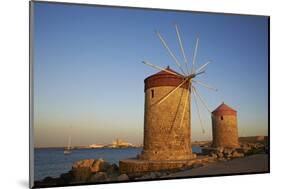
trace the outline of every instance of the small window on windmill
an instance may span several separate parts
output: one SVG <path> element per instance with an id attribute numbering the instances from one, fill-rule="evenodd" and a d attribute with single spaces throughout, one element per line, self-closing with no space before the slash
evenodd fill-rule
<path id="1" fill-rule="evenodd" d="M 220 119 L 223 120 L 223 116 L 221 116 Z"/>
<path id="2" fill-rule="evenodd" d="M 151 98 L 155 97 L 154 96 L 154 90 L 152 88 L 151 93 Z"/>

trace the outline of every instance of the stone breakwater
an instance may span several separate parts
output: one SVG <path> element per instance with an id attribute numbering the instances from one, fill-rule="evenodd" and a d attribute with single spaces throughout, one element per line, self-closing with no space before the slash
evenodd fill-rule
<path id="1" fill-rule="evenodd" d="M 143 180 L 147 180 L 161 178 L 172 177 L 175 173 L 205 166 L 216 162 L 225 161 L 241 158 L 252 155 L 257 154 L 267 154 L 268 150 L 267 143 L 242 143 L 239 148 L 216 148 L 206 147 L 202 148 L 202 154 L 196 154 L 199 156 L 208 157 L 210 158 L 204 158 L 209 161 L 199 161 L 191 165 L 180 168 L 169 170 L 164 170 L 144 173 L 135 175 L 122 173 L 119 168 L 116 164 L 111 164 L 107 162 L 102 159 L 88 159 L 75 162 L 69 172 L 62 174 L 57 178 L 47 177 L 40 181 L 35 181 L 35 187 L 58 186 L 80 184 L 92 184 L 96 183 L 119 182 L 126 181 Z"/>
<path id="2" fill-rule="evenodd" d="M 244 143 L 239 145 L 241 146 L 238 148 L 227 148 L 219 147 L 215 148 L 209 147 L 203 147 L 202 150 L 202 155 L 208 155 L 220 161 L 223 160 L 229 160 L 235 158 L 240 158 L 251 155 L 255 154 L 268 153 L 268 148 L 267 144 L 263 143 Z"/>

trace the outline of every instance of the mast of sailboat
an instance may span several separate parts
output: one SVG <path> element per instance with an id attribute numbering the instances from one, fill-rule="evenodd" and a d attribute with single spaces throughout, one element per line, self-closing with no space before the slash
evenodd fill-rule
<path id="1" fill-rule="evenodd" d="M 68 141 L 68 145 L 67 150 L 70 150 L 71 148 L 71 135 L 69 133 Z"/>

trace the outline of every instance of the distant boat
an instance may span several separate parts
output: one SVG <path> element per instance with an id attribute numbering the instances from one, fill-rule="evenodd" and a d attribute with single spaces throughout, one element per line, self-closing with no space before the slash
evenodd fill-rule
<path id="1" fill-rule="evenodd" d="M 71 146 L 71 135 L 70 134 L 68 140 L 68 144 L 67 148 L 64 149 L 64 154 L 67 155 L 71 154 L 72 153 Z"/>

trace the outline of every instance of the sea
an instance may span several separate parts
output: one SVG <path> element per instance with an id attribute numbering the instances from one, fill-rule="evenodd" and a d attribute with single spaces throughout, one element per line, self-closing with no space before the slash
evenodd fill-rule
<path id="1" fill-rule="evenodd" d="M 119 160 L 129 158 L 136 157 L 142 150 L 142 148 L 112 148 L 90 149 L 79 149 L 73 150 L 71 154 L 67 155 L 63 154 L 64 148 L 38 148 L 40 149 L 35 149 L 34 154 L 35 163 L 34 168 L 35 181 L 43 180 L 44 178 L 49 176 L 52 177 L 59 177 L 63 173 L 69 172 L 74 162 L 85 159 L 97 159 L 101 158 L 106 161 L 110 163 L 114 163 L 118 165 Z M 192 149 L 195 154 L 201 152 L 201 148 L 197 146 L 193 146 Z"/>

